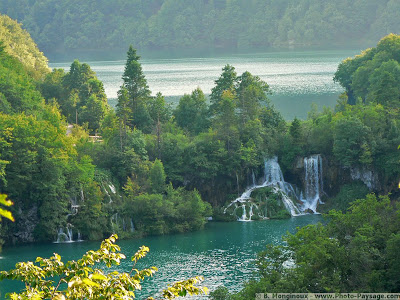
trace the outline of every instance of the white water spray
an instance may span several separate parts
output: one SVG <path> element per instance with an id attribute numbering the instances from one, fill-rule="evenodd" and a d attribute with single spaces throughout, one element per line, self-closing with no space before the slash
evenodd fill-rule
<path id="1" fill-rule="evenodd" d="M 253 208 L 259 208 L 255 203 L 251 201 L 251 194 L 254 190 L 259 189 L 265 187 L 273 187 L 273 193 L 281 193 L 283 203 L 288 211 L 294 216 L 300 215 L 300 211 L 288 195 L 295 196 L 294 190 L 291 184 L 284 181 L 283 175 L 279 165 L 277 157 L 274 157 L 265 161 L 264 170 L 264 180 L 263 184 L 259 185 L 255 185 L 255 177 L 254 175 L 253 185 L 249 188 L 239 197 L 233 201 L 224 209 L 224 214 L 229 207 L 235 206 L 234 213 L 238 207 L 242 207 L 242 216 L 238 217 L 238 221 L 250 221 L 253 215 Z M 249 213 L 247 214 L 246 207 L 249 207 Z"/>
<path id="2" fill-rule="evenodd" d="M 313 212 L 313 213 L 317 213 L 317 207 L 318 203 L 323 204 L 321 200 L 321 196 L 323 192 L 322 163 L 322 159 L 320 155 L 315 155 L 304 158 L 305 180 L 305 187 L 304 194 L 302 194 L 301 199 L 303 203 L 301 209 L 303 212 L 309 210 Z"/>

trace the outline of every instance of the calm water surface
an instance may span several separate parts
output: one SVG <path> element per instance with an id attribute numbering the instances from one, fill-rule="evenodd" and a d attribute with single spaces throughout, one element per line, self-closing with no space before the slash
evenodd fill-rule
<path id="1" fill-rule="evenodd" d="M 281 111 L 287 119 L 291 119 L 295 116 L 305 118 L 312 103 L 316 103 L 320 108 L 325 105 L 332 107 L 336 102 L 338 96 L 343 90 L 338 84 L 334 83 L 332 79 L 338 65 L 342 60 L 359 52 L 354 50 L 338 51 L 281 52 L 235 55 L 213 58 L 152 59 L 142 59 L 141 63 L 151 91 L 155 94 L 160 91 L 168 100 L 176 102 L 179 96 L 190 93 L 199 86 L 206 95 L 210 93 L 216 79 L 220 76 L 222 68 L 227 64 L 233 65 L 239 75 L 246 71 L 258 76 L 269 84 L 273 93 L 271 98 L 277 109 Z M 125 61 L 95 61 L 88 62 L 97 75 L 99 79 L 103 81 L 106 93 L 109 99 L 115 98 L 122 83 L 121 77 L 124 69 Z M 69 69 L 70 63 L 51 63 L 50 67 Z"/>
<path id="2" fill-rule="evenodd" d="M 159 270 L 154 277 L 147 281 L 143 287 L 144 293 L 138 294 L 138 299 L 143 299 L 149 295 L 154 295 L 169 283 L 202 274 L 205 278 L 203 285 L 212 290 L 221 285 L 225 285 L 232 291 L 238 291 L 244 282 L 252 277 L 255 268 L 253 264 L 257 252 L 262 251 L 267 243 L 281 244 L 281 236 L 287 232 L 294 232 L 297 227 L 321 221 L 321 217 L 317 215 L 306 215 L 284 220 L 273 220 L 254 222 L 208 223 L 205 230 L 192 233 L 166 236 L 150 237 L 141 239 L 118 241 L 124 253 L 129 257 L 142 245 L 150 246 L 150 254 L 138 264 L 139 269 L 151 266 L 157 266 Z M 0 264 L 0 270 L 7 270 L 15 266 L 15 262 L 33 260 L 38 256 L 49 257 L 55 252 L 60 254 L 64 260 L 77 259 L 89 249 L 98 249 L 100 242 L 81 242 L 82 243 L 34 245 L 4 249 L 1 255 Z M 0 282 L 0 290 L 2 294 L 16 288 L 14 282 Z M 128 259 L 120 266 L 119 270 L 130 271 L 131 265 Z"/>

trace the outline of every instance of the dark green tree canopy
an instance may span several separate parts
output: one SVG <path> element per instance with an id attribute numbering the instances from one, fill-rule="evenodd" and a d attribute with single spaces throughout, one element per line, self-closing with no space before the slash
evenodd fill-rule
<path id="1" fill-rule="evenodd" d="M 201 1 L 195 0 L 122 0 L 111 3 L 106 0 L 88 0 L 79 3 L 74 0 L 65 0 L 61 2 L 56 0 L 38 1 L 16 0 L 3 0 L 0 4 L 0 12 L 6 14 L 22 23 L 46 54 L 55 53 L 63 49 L 67 53 L 74 51 L 101 49 L 106 53 L 117 50 L 121 55 L 130 43 L 141 49 L 161 50 L 202 49 L 265 49 L 269 47 L 281 48 L 324 46 L 342 47 L 347 49 L 376 43 L 381 37 L 390 33 L 399 33 L 399 19 L 400 3 L 396 0 L 367 1 L 363 0 L 346 0 L 331 2 L 316 0 L 302 0 L 294 1 L 236 0 L 232 1 L 224 0 Z"/>
<path id="2" fill-rule="evenodd" d="M 400 59 L 400 35 L 390 34 L 382 39 L 375 48 L 368 49 L 356 57 L 347 59 L 340 64 L 334 78 L 334 80 L 340 83 L 346 90 L 348 99 L 348 103 L 354 105 L 358 97 L 364 102 L 373 102 L 396 107 L 400 107 L 400 91 L 398 87 L 400 84 L 400 71 L 399 67 Z"/>

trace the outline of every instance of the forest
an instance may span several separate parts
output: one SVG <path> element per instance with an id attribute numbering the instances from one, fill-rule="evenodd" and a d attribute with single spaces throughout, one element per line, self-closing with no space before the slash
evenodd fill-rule
<path id="1" fill-rule="evenodd" d="M 72 239 L 101 240 L 115 233 L 124 238 L 187 232 L 202 229 L 208 217 L 225 221 L 234 219 L 223 214 L 223 208 L 249 185 L 252 175 L 262 175 L 265 158 L 278 156 L 285 177 L 300 185 L 297 164 L 298 159 L 319 152 L 327 168 L 324 174 L 327 183 L 324 210 L 328 211 L 329 225 L 310 225 L 285 238 L 286 246 L 269 246 L 258 258 L 259 280 L 250 282 L 238 295 L 230 295 L 223 287 L 213 293 L 214 299 L 246 299 L 266 290 L 318 292 L 339 291 L 399 291 L 399 219 L 398 211 L 400 168 L 400 35 L 390 34 L 381 39 L 376 46 L 342 62 L 333 77 L 346 91 L 341 95 L 335 108 L 312 109 L 306 120 L 285 121 L 267 98 L 271 91 L 267 82 L 248 72 L 238 74 L 232 65 L 221 66 L 221 76 L 216 78 L 209 102 L 200 88 L 181 98 L 173 110 L 160 93 L 152 97 L 141 67 L 139 52 L 129 45 L 116 110 L 109 107 L 102 83 L 88 65 L 75 60 L 68 71 L 48 68 L 46 59 L 24 29 L 15 21 L 6 16 L 0 16 L 0 192 L 14 203 L 9 208 L 16 222 L 3 219 L 1 223 L 1 238 L 4 245 Z M 82 260 L 82 266 L 95 259 L 111 263 L 118 262 L 120 257 L 110 257 L 94 252 Z M 236 2 L 227 2 L 209 1 L 208 5 L 219 5 L 220 10 Z M 297 268 L 284 268 L 282 263 L 289 259 L 296 262 Z M 114 238 L 101 245 L 116 252 Z M 92 280 L 105 281 L 104 275 L 98 273 Z M 27 44 L 19 52 L 14 45 L 21 45 L 21 39 Z M 360 174 L 368 174 L 372 174 L 370 183 Z M 53 262 L 45 261 L 43 266 L 54 267 Z M 18 275 L 1 275 L 15 279 Z"/>
<path id="2" fill-rule="evenodd" d="M 116 1 L 98 0 L 81 1 L 77 0 L 58 1 L 54 0 L 3 0 L 0 4 L 0 12 L 18 20 L 38 44 L 40 49 L 49 57 L 85 52 L 94 55 L 100 51 L 105 57 L 107 53 L 117 53 L 120 60 L 130 43 L 145 53 L 149 50 L 173 50 L 210 51 L 210 49 L 222 49 L 226 51 L 277 48 L 359 48 L 374 45 L 382 37 L 390 33 L 399 33 L 400 5 L 397 0 L 358 0 L 354 1 L 346 0 L 335 1 L 305 0 L 296 1 L 292 0 L 169 0 L 120 0 Z"/>

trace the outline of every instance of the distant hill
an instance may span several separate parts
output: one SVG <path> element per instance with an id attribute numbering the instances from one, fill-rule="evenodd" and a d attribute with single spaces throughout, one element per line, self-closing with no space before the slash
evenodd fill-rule
<path id="1" fill-rule="evenodd" d="M 44 76 L 44 74 L 48 73 L 50 70 L 47 64 L 47 59 L 42 52 L 40 52 L 37 46 L 27 31 L 21 28 L 20 24 L 6 15 L 0 15 L 0 42 L 5 47 L 5 51 L 12 56 L 20 61 L 31 75 L 37 79 Z"/>
<path id="2" fill-rule="evenodd" d="M 130 43 L 140 49 L 166 50 L 171 49 L 203 49 L 207 48 L 233 50 L 239 49 L 292 48 L 306 47 L 311 48 L 345 48 L 373 45 L 382 37 L 390 33 L 400 33 L 400 0 L 339 0 L 335 1 L 317 0 L 139 0 L 120 0 L 116 1 L 102 0 L 1 0 L 0 5 L 0 12 L 18 20 L 32 36 L 46 55 L 76 51 L 104 52 L 114 50 L 123 53 Z"/>

